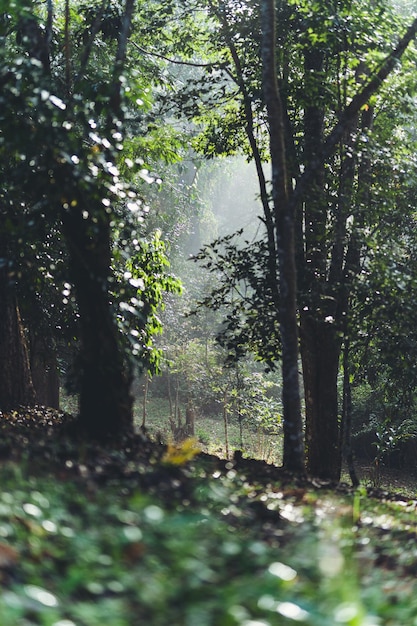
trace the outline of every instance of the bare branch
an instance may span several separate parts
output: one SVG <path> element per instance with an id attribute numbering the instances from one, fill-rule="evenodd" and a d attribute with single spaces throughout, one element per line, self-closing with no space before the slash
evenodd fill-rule
<path id="1" fill-rule="evenodd" d="M 222 68 L 222 63 L 218 62 L 208 63 L 200 63 L 169 58 L 169 57 L 153 51 L 148 51 L 143 48 L 133 41 L 129 40 L 132 45 L 143 54 L 157 58 L 159 58 L 173 64 L 193 67 L 204 68 Z"/>

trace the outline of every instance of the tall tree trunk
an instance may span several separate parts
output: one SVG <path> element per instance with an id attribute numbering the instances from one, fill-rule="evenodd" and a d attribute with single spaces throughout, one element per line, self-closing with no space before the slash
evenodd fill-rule
<path id="1" fill-rule="evenodd" d="M 146 428 L 146 424 L 148 413 L 147 414 L 148 395 L 150 379 L 149 371 L 147 369 L 144 375 L 143 389 L 142 410 L 142 422 L 141 427 L 144 431 Z"/>
<path id="2" fill-rule="evenodd" d="M 99 206 L 94 216 L 94 209 L 90 207 L 87 218 L 78 204 L 62 212 L 63 232 L 68 246 L 70 275 L 76 291 L 79 313 L 79 322 L 81 346 L 80 363 L 81 374 L 80 379 L 79 420 L 81 430 L 89 437 L 100 440 L 119 437 L 133 430 L 132 398 L 130 394 L 131 374 L 126 365 L 119 342 L 115 317 L 111 309 L 109 290 L 111 247 L 109 216 Z"/>
<path id="3" fill-rule="evenodd" d="M 309 192 L 304 201 L 305 245 L 305 257 L 301 270 L 301 297 L 300 332 L 305 396 L 307 469 L 310 474 L 326 479 L 339 480 L 341 471 L 341 432 L 338 405 L 338 389 L 337 385 L 341 350 L 341 327 L 343 318 L 347 314 L 346 277 L 343 270 L 347 235 L 346 224 L 352 209 L 353 187 L 356 169 L 355 148 L 351 132 L 347 132 L 340 142 L 340 169 L 336 202 L 327 196 L 325 168 L 314 168 L 323 150 L 325 85 L 324 70 L 324 52 L 311 46 L 305 50 L 304 64 L 306 93 L 316 94 L 314 100 L 306 106 L 304 121 L 304 148 L 305 168 L 314 170 L 310 180 Z M 331 221 L 328 215 L 333 206 L 335 216 Z M 328 244 L 330 238 L 333 244 L 329 255 Z M 358 123 L 358 114 L 351 123 Z M 332 234 L 329 238 L 329 230 L 332 222 Z"/>
<path id="4" fill-rule="evenodd" d="M 341 471 L 344 441 L 343 422 L 339 417 L 338 392 L 338 377 L 342 346 L 342 332 L 346 325 L 352 279 L 360 269 L 353 238 L 347 247 L 347 219 L 352 213 L 352 205 L 356 205 L 356 213 L 361 212 L 363 180 L 369 164 L 365 154 L 357 170 L 357 159 L 355 155 L 355 141 L 350 131 L 341 142 L 340 148 L 341 154 L 337 209 L 332 239 L 333 245 L 330 257 L 330 265 L 326 276 L 327 251 L 321 244 L 325 239 L 325 223 L 318 224 L 309 206 L 306 210 L 307 219 L 313 226 L 310 233 L 311 241 L 306 237 L 306 254 L 313 272 L 308 277 L 308 285 L 312 296 L 301 314 L 301 350 L 303 366 L 306 410 L 306 432 L 307 468 L 310 474 L 326 479 L 339 480 Z M 362 133 L 369 130 L 372 116 L 367 112 L 360 117 L 358 113 L 351 121 L 351 128 L 361 126 Z M 321 203 L 322 223 L 327 216 L 327 200 L 322 197 Z M 320 146 L 320 137 L 314 138 L 313 124 L 309 129 L 309 140 Z M 317 197 L 323 196 L 324 182 L 320 191 L 316 174 L 316 186 L 312 183 L 312 191 L 316 190 Z M 318 155 L 314 148 L 310 155 L 311 163 Z M 358 195 L 354 199 L 355 175 Z M 314 249 L 315 254 L 309 254 L 309 246 Z M 318 117 L 316 112 L 311 121 Z M 320 212 L 320 203 L 316 207 Z M 346 417 L 346 405 L 343 412 Z"/>
<path id="5" fill-rule="evenodd" d="M 79 415 L 80 428 L 88 437 L 100 440 L 115 439 L 133 431 L 133 399 L 130 392 L 132 374 L 124 356 L 119 340 L 115 313 L 110 304 L 109 284 L 112 278 L 111 265 L 111 219 L 100 200 L 89 198 L 87 203 L 81 195 L 78 202 L 63 209 L 62 214 L 63 233 L 67 243 L 71 276 L 77 295 L 81 344 Z M 115 128 L 115 121 L 119 133 L 122 126 L 123 114 L 121 80 L 126 59 L 127 46 L 136 2 L 132 0 L 125 0 L 114 65 L 109 100 L 107 104 L 107 120 L 109 129 Z"/>
<path id="6" fill-rule="evenodd" d="M 285 131 L 283 108 L 277 81 L 277 72 L 275 59 L 276 21 L 274 0 L 263 0 L 261 5 L 262 33 L 262 62 L 263 66 L 262 79 L 264 95 L 267 108 L 270 133 L 270 150 L 272 166 L 272 189 L 276 235 L 276 243 L 279 265 L 280 307 L 279 315 L 282 346 L 283 412 L 284 446 L 283 467 L 291 471 L 304 472 L 304 450 L 298 368 L 298 335 L 296 294 L 297 290 L 296 277 L 294 233 L 294 215 L 289 202 L 289 191 L 286 160 Z"/>
<path id="7" fill-rule="evenodd" d="M 319 320 L 304 311 L 301 315 L 301 350 L 305 395 L 307 468 L 309 473 L 314 476 L 325 479 L 339 480 L 341 468 L 341 444 L 338 411 L 338 400 L 337 383 L 341 345 L 341 339 L 333 323 Z"/>
<path id="8" fill-rule="evenodd" d="M 306 452 L 308 473 L 324 479 L 340 480 L 342 458 L 342 440 L 338 401 L 338 378 L 341 350 L 341 326 L 347 313 L 347 281 L 351 279 L 343 271 L 346 242 L 346 222 L 351 213 L 356 159 L 351 155 L 355 151 L 352 136 L 348 135 L 340 146 L 341 151 L 337 206 L 332 235 L 333 247 L 329 258 L 327 239 L 329 202 L 326 196 L 324 170 L 317 171 L 311 182 L 310 194 L 305 207 L 306 232 L 305 237 L 305 253 L 307 262 L 303 270 L 302 294 L 304 298 L 300 319 L 301 331 L 301 351 L 303 367 L 306 419 Z M 322 139 L 323 112 L 319 106 L 311 106 L 306 109 L 305 122 L 305 152 L 308 164 L 315 162 L 321 149 Z M 318 72 L 317 81 L 322 89 L 323 56 L 309 50 L 306 54 L 306 72 L 310 79 Z M 319 87 L 312 85 L 316 92 Z"/>
<path id="9" fill-rule="evenodd" d="M 27 345 L 16 297 L 9 282 L 6 258 L 0 258 L 0 410 L 8 410 L 23 405 L 34 405 L 35 398 L 30 369 Z"/>

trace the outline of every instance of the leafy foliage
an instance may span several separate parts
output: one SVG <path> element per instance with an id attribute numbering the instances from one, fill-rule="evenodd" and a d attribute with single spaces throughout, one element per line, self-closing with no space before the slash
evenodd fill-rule
<path id="1" fill-rule="evenodd" d="M 163 327 L 158 314 L 164 307 L 164 293 L 181 293 L 181 285 L 180 281 L 168 273 L 169 264 L 166 254 L 166 246 L 160 237 L 160 233 L 156 232 L 152 238 L 133 239 L 131 248 L 125 247 L 121 253 L 121 248 L 115 250 L 115 261 L 119 260 L 120 266 L 123 270 L 120 277 L 120 283 L 115 294 L 115 299 L 118 303 L 118 319 L 120 330 L 128 345 L 128 351 L 139 366 L 139 370 L 147 369 L 153 373 L 160 372 L 163 353 L 161 349 L 154 346 L 154 340 L 155 336 L 162 333 Z"/>
<path id="2" fill-rule="evenodd" d="M 222 238 L 205 247 L 193 258 L 217 278 L 216 285 L 208 296 L 199 302 L 199 307 L 206 307 L 216 310 L 225 310 L 224 320 L 217 336 L 217 340 L 227 350 L 231 361 L 244 357 L 248 349 L 271 368 L 275 367 L 280 351 L 280 339 L 273 280 L 268 280 L 268 255 L 267 244 L 263 239 L 252 243 L 236 244 L 237 239 L 243 232 L 239 232 Z"/>

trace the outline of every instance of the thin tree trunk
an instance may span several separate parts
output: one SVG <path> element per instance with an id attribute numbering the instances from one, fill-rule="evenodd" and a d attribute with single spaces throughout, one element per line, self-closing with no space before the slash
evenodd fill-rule
<path id="1" fill-rule="evenodd" d="M 342 448 L 343 452 L 343 456 L 346 462 L 353 488 L 359 486 L 360 482 L 357 475 L 355 467 L 351 436 L 352 432 L 352 408 L 351 387 L 349 362 L 350 350 L 349 340 L 346 335 L 343 353 L 343 401 L 342 422 L 343 444 Z"/>
<path id="2" fill-rule="evenodd" d="M 196 418 L 195 410 L 191 402 L 190 401 L 186 408 L 186 414 L 185 427 L 186 435 L 192 437 L 194 437 L 195 433 L 195 416 Z"/>
<path id="3" fill-rule="evenodd" d="M 274 216 L 270 206 L 269 194 L 262 160 L 262 156 L 256 137 L 254 116 L 252 108 L 252 97 L 247 87 L 241 61 L 229 27 L 224 9 L 220 10 L 211 3 L 210 4 L 211 10 L 215 13 L 221 24 L 225 40 L 229 48 L 234 67 L 235 73 L 229 72 L 229 75 L 239 88 L 243 101 L 243 107 L 245 122 L 245 130 L 255 165 L 259 187 L 261 201 L 264 215 L 262 219 L 266 229 L 268 245 L 268 281 L 275 306 L 279 308 L 279 291 L 276 278 L 278 271 L 278 266 L 274 220 Z"/>
<path id="4" fill-rule="evenodd" d="M 168 396 L 170 412 L 170 421 L 174 419 L 174 411 L 172 395 L 171 376 L 169 367 L 168 366 L 167 373 L 167 380 Z"/>
<path id="5" fill-rule="evenodd" d="M 67 97 L 70 98 L 72 94 L 72 75 L 71 52 L 70 27 L 70 18 L 71 14 L 70 9 L 70 0 L 65 0 L 65 20 L 64 33 L 65 39 L 64 43 L 65 63 L 65 85 Z"/>
<path id="6" fill-rule="evenodd" d="M 291 209 L 289 201 L 289 190 L 287 176 L 284 121 L 282 104 L 277 82 L 277 73 L 275 59 L 275 0 L 262 0 L 261 7 L 262 15 L 262 61 L 263 67 L 262 78 L 264 95 L 267 108 L 270 133 L 270 149 L 272 165 L 272 189 L 276 234 L 276 243 L 279 265 L 280 307 L 279 315 L 282 345 L 283 409 L 284 448 L 283 465 L 286 470 L 304 472 L 304 450 L 298 368 L 298 338 L 296 292 L 296 277 L 294 231 L 294 213 Z"/>
<path id="7" fill-rule="evenodd" d="M 239 427 L 239 441 L 240 449 L 243 450 L 243 417 L 241 407 L 241 394 L 240 394 L 242 386 L 239 367 L 239 363 L 236 363 L 235 368 L 235 383 L 237 391 L 236 404 L 236 411 Z"/>
<path id="8" fill-rule="evenodd" d="M 141 428 L 144 429 L 146 428 L 147 411 L 148 393 L 150 377 L 148 371 L 146 371 L 145 376 L 145 378 L 143 388 L 143 396 L 142 417 L 142 421 Z"/>
<path id="9" fill-rule="evenodd" d="M 181 426 L 181 419 L 179 403 L 179 377 L 177 372 L 176 377 L 175 397 L 174 412 L 174 420 L 177 420 L 177 428 L 179 429 Z"/>
<path id="10" fill-rule="evenodd" d="M 223 400 L 223 418 L 225 438 L 225 451 L 226 457 L 228 460 L 230 451 L 229 448 L 229 443 L 228 420 L 228 409 L 227 405 L 228 399 L 228 390 L 226 389 L 224 393 Z"/>

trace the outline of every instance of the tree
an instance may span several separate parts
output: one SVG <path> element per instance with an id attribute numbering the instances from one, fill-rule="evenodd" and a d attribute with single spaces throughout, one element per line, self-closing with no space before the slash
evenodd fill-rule
<path id="1" fill-rule="evenodd" d="M 263 79 L 263 91 L 267 109 L 270 138 L 270 149 L 272 168 L 272 191 L 276 237 L 276 252 L 278 257 L 279 275 L 278 279 L 281 297 L 279 310 L 282 351 L 284 451 L 283 464 L 285 469 L 302 472 L 304 468 L 304 451 L 298 369 L 298 342 L 296 265 L 294 223 L 294 207 L 290 206 L 285 138 L 284 114 L 280 91 L 278 87 L 275 57 L 275 41 L 276 37 L 274 0 L 264 0 L 261 9 Z"/>
<path id="2" fill-rule="evenodd" d="M 414 419 L 417 383 L 416 372 L 416 340 L 414 318 L 415 307 L 413 297 L 417 276 L 415 245 L 415 219 L 414 208 L 415 184 L 413 170 L 396 169 L 394 161 L 385 164 L 397 171 L 395 178 L 403 183 L 394 185 L 396 201 L 389 220 L 382 224 L 378 239 L 379 254 L 375 255 L 371 250 L 356 290 L 351 316 L 351 350 L 350 359 L 352 395 L 367 392 L 367 396 L 373 399 L 370 411 L 379 423 L 388 419 L 396 423 Z M 405 133 L 399 136 L 401 143 L 398 147 L 402 152 L 405 144 L 413 151 L 414 140 Z M 366 420 L 370 416 L 361 416 L 361 422 L 356 424 L 356 430 L 366 428 Z M 415 159 L 410 152 L 410 163 Z M 408 207 L 412 202 L 412 214 Z"/>
<path id="3" fill-rule="evenodd" d="M 247 148 L 253 157 L 259 176 L 267 244 L 264 249 L 264 279 L 266 283 L 276 282 L 271 303 L 280 311 L 283 285 L 276 268 L 275 236 L 283 228 L 269 206 L 261 156 L 264 152 L 262 133 L 255 131 L 257 123 L 261 129 L 265 119 L 264 102 L 269 110 L 269 131 L 274 140 L 271 150 L 275 150 L 274 162 L 287 168 L 287 189 L 275 179 L 275 193 L 280 190 L 279 207 L 295 218 L 295 255 L 298 273 L 298 306 L 300 325 L 300 340 L 306 408 L 307 461 L 310 473 L 326 478 L 339 479 L 341 463 L 341 436 L 338 409 L 337 380 L 342 343 L 352 286 L 361 269 L 361 260 L 366 249 L 365 231 L 378 225 L 379 218 L 367 209 L 372 201 L 370 179 L 372 155 L 367 146 L 371 135 L 375 108 L 383 102 L 376 94 L 388 76 L 396 72 L 400 59 L 415 36 L 417 25 L 415 20 L 397 44 L 390 43 L 397 24 L 383 2 L 370 6 L 341 2 L 336 11 L 332 3 L 281 3 L 276 8 L 279 26 L 274 52 L 278 61 L 278 90 L 264 90 L 264 101 L 260 96 L 259 80 L 253 60 L 259 49 L 259 32 L 253 29 L 257 9 L 240 3 L 237 11 L 233 3 L 209 2 L 209 10 L 219 25 L 219 35 L 215 44 L 228 61 L 225 71 L 231 80 L 229 94 L 238 92 L 234 122 L 230 125 L 230 104 L 219 103 L 221 114 L 216 119 L 211 111 L 204 145 L 220 152 L 234 149 L 242 117 L 247 135 Z M 388 43 L 386 57 L 376 56 L 371 41 L 374 36 Z M 376 30 L 375 9 L 386 17 L 380 31 Z M 282 112 L 271 116 L 271 110 L 279 108 L 279 97 L 282 103 Z M 264 22 L 264 35 L 268 34 L 269 22 Z M 276 131 L 271 125 L 271 120 L 280 124 Z M 292 252 L 290 244 L 287 253 L 290 260 Z M 224 138 L 220 146 L 217 140 L 219 135 Z M 229 147 L 224 137 L 230 137 Z"/>
<path id="4" fill-rule="evenodd" d="M 139 99 L 132 82 L 126 89 L 133 97 L 127 106 L 124 72 L 127 68 L 127 46 L 134 16 L 135 2 L 128 0 L 123 4 L 93 3 L 86 13 L 88 18 L 81 28 L 67 0 L 63 6 L 48 2 L 44 11 L 28 0 L 6 14 L 0 80 L 2 85 L 0 123 L 0 151 L 8 156 L 9 166 L 2 167 L 2 185 L 13 204 L 4 208 L 5 220 L 16 214 L 37 225 L 44 224 L 44 230 L 56 228 L 65 244 L 68 266 L 65 290 L 75 302 L 78 319 L 77 328 L 80 350 L 78 361 L 80 405 L 79 426 L 87 436 L 101 439 L 116 438 L 132 430 L 132 402 L 130 394 L 130 366 L 122 346 L 117 320 L 123 310 L 133 311 L 139 328 L 136 353 L 146 361 L 153 327 L 148 323 L 160 301 L 159 276 L 152 273 L 146 286 L 130 272 L 124 290 L 117 278 L 113 261 L 114 226 L 121 223 L 120 212 L 131 216 L 131 236 L 139 252 L 144 210 L 136 189 L 121 179 L 119 167 L 127 110 L 137 110 Z M 106 64 L 97 64 L 102 42 L 106 42 Z M 61 11 L 59 24 L 63 30 L 54 29 L 54 10 Z M 137 253 L 136 263 L 144 262 L 144 271 L 155 270 Z M 164 255 L 161 248 L 157 262 L 164 273 Z M 18 239 L 16 230 L 8 228 L 9 235 Z M 70 32 L 78 28 L 77 36 L 70 40 Z M 52 258 L 48 270 L 53 271 L 54 263 Z M 43 238 L 31 242 L 36 247 Z M 131 299 L 123 303 L 123 294 Z"/>
<path id="5" fill-rule="evenodd" d="M 359 252 L 354 229 L 349 237 L 347 223 L 353 201 L 357 208 L 356 222 L 361 225 L 361 213 L 365 208 L 367 177 L 369 173 L 368 155 L 357 159 L 359 148 L 354 133 L 365 134 L 370 131 L 372 120 L 372 107 L 366 103 L 392 70 L 417 31 L 415 21 L 406 34 L 370 79 L 366 79 L 366 69 L 361 70 L 365 73 L 365 86 L 352 96 L 349 104 L 342 102 L 338 120 L 325 138 L 325 124 L 329 122 L 325 104 L 325 71 L 332 45 L 325 51 L 319 37 L 317 45 L 311 39 L 303 49 L 306 93 L 316 94 L 306 107 L 304 115 L 304 169 L 293 192 L 291 204 L 294 211 L 302 207 L 299 214 L 305 225 L 305 234 L 301 235 L 302 221 L 298 223 L 299 238 L 303 241 L 303 253 L 299 249 L 298 257 L 303 256 L 303 262 L 298 264 L 300 280 L 300 318 L 301 350 L 306 406 L 306 429 L 308 468 L 313 475 L 338 479 L 340 474 L 341 440 L 338 411 L 337 386 L 344 317 L 348 315 L 348 296 L 353 278 L 360 270 L 358 259 Z M 339 186 L 333 198 L 329 198 L 327 191 L 333 187 L 326 170 L 328 163 L 333 161 L 339 172 Z M 333 226 L 329 229 L 329 209 L 334 212 Z M 332 158 L 337 148 L 338 164 Z M 337 39 L 336 55 L 341 52 Z"/>
<path id="6" fill-rule="evenodd" d="M 114 435 L 131 427 L 131 408 L 129 404 L 129 382 L 118 345 L 116 325 L 110 307 L 109 286 L 111 259 L 110 218 L 102 199 L 109 196 L 108 187 L 112 183 L 110 152 L 96 159 L 91 158 L 94 146 L 83 147 L 83 135 L 88 136 L 88 128 L 93 122 L 86 119 L 87 110 L 76 106 L 76 93 L 67 93 L 67 103 L 54 94 L 55 86 L 51 71 L 51 36 L 52 3 L 48 4 L 47 27 L 44 34 L 34 7 L 28 2 L 25 11 L 16 15 L 24 53 L 27 59 L 16 57 L 3 66 L 2 148 L 17 156 L 27 167 L 21 167 L 27 192 L 34 206 L 47 204 L 55 220 L 60 219 L 69 254 L 70 278 L 75 286 L 80 317 L 80 334 L 82 346 L 82 378 L 80 393 L 80 414 L 82 425 L 90 435 Z M 108 106 L 118 99 L 117 83 L 123 62 L 123 52 L 131 15 L 128 2 L 125 29 L 122 33 L 115 60 L 115 75 Z M 98 152 L 105 151 L 106 142 L 97 135 Z M 100 170 L 95 178 L 91 172 L 94 167 Z"/>

